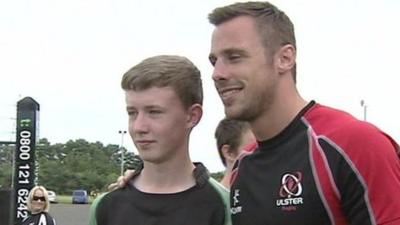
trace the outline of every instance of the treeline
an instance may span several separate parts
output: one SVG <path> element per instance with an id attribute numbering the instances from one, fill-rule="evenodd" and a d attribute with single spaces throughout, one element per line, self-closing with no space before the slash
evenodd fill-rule
<path id="1" fill-rule="evenodd" d="M 111 182 L 115 181 L 120 174 L 121 168 L 121 155 L 122 151 L 118 145 L 110 145 L 104 146 L 101 142 L 90 143 L 84 139 L 71 140 L 64 144 L 51 144 L 44 138 L 37 143 L 36 150 L 36 161 L 38 164 L 38 184 L 42 185 L 50 190 L 54 190 L 57 194 L 71 194 L 74 189 L 85 189 L 89 191 L 104 191 Z M 0 149 L 0 188 L 6 188 L 11 186 L 12 168 L 13 155 L 15 146 L 2 146 Z M 137 163 L 134 153 L 125 151 L 125 168 L 133 168 Z"/>
<path id="2" fill-rule="evenodd" d="M 58 194 L 71 194 L 74 189 L 85 189 L 89 191 L 101 192 L 106 190 L 107 186 L 116 180 L 120 174 L 121 170 L 121 155 L 122 151 L 118 145 L 109 145 L 105 146 L 100 142 L 90 143 L 83 139 L 71 140 L 64 144 L 52 144 L 45 138 L 39 140 L 36 149 L 36 161 L 38 164 L 38 183 L 44 186 L 48 189 L 54 191 Z M 0 146 L 0 189 L 6 189 L 11 187 L 12 177 L 12 165 L 15 146 Z M 125 153 L 125 168 L 135 168 L 140 163 L 137 156 L 132 152 L 128 152 L 124 149 Z M 211 175 L 217 179 L 221 179 L 222 173 L 216 173 Z"/>

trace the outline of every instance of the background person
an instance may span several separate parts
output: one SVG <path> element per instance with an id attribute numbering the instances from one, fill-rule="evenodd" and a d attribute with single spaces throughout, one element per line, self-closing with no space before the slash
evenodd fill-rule
<path id="1" fill-rule="evenodd" d="M 212 77 L 225 109 L 226 117 L 249 122 L 260 147 L 253 153 L 243 157 L 238 165 L 238 174 L 231 187 L 231 211 L 233 225 L 262 225 L 271 224 L 278 225 L 305 224 L 310 225 L 341 224 L 366 225 L 371 224 L 400 225 L 400 202 L 392 199 L 400 199 L 400 162 L 397 154 L 399 147 L 390 137 L 371 124 L 358 120 L 345 112 L 321 105 L 313 101 L 308 102 L 301 97 L 296 87 L 296 47 L 293 23 L 283 12 L 269 2 L 248 2 L 234 4 L 214 9 L 208 19 L 215 27 L 212 37 L 209 59 L 214 68 Z"/>
<path id="2" fill-rule="evenodd" d="M 30 213 L 28 217 L 22 221 L 21 225 L 56 225 L 56 222 L 54 218 L 49 214 L 50 204 L 47 190 L 42 186 L 35 186 L 30 192 L 27 199 L 27 206 L 29 213 Z"/>
<path id="3" fill-rule="evenodd" d="M 226 169 L 225 170 L 224 175 L 220 182 L 224 186 L 229 189 L 230 185 L 231 175 L 234 163 L 246 148 L 251 148 L 256 143 L 255 138 L 252 132 L 248 123 L 246 122 L 224 118 L 219 122 L 217 127 L 215 131 L 215 137 L 217 145 L 218 152 L 221 160 Z M 246 151 L 251 151 L 250 149 Z"/>

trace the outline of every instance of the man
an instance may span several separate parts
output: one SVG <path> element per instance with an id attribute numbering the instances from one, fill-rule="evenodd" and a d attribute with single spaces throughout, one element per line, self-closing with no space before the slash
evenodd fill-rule
<path id="1" fill-rule="evenodd" d="M 400 199 L 400 162 L 396 153 L 399 149 L 398 145 L 387 135 L 371 124 L 356 119 L 347 113 L 318 104 L 313 101 L 307 102 L 301 97 L 296 88 L 296 45 L 293 24 L 284 12 L 267 2 L 249 2 L 235 4 L 215 9 L 209 16 L 209 21 L 215 25 L 209 58 L 214 68 L 212 79 L 225 107 L 227 118 L 248 121 L 260 147 L 252 154 L 243 157 L 238 165 L 238 175 L 231 187 L 231 205 L 232 221 L 234 225 L 276 225 L 305 224 L 309 225 L 336 224 L 355 224 L 360 225 L 377 224 L 394 225 L 400 224 L 400 202 L 393 199 Z"/>
<path id="2" fill-rule="evenodd" d="M 202 102 L 203 98 L 200 72 L 189 60 L 183 57 L 162 55 L 146 59 L 125 73 L 122 79 L 122 87 L 125 92 L 127 111 L 129 118 L 129 132 L 143 162 L 142 168 L 136 171 L 134 176 L 123 189 L 119 189 L 97 198 L 91 209 L 90 225 L 97 225 L 185 225 L 189 224 L 202 225 L 217 225 L 230 224 L 229 211 L 225 210 L 230 206 L 225 206 L 224 197 L 228 200 L 228 192 L 216 181 L 211 179 L 205 167 L 201 164 L 193 164 L 189 156 L 189 137 L 192 130 L 198 123 L 202 116 Z"/>
<path id="3" fill-rule="evenodd" d="M 221 160 L 226 169 L 223 177 L 220 182 L 224 186 L 228 189 L 230 188 L 230 184 L 234 162 L 237 160 L 240 155 L 246 154 L 250 151 L 254 150 L 254 145 L 256 147 L 255 138 L 247 122 L 235 120 L 224 118 L 219 123 L 215 131 L 215 135 L 217 146 L 218 152 Z"/>

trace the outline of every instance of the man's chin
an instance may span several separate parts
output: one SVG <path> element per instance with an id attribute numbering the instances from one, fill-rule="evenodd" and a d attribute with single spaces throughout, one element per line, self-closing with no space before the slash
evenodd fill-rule
<path id="1" fill-rule="evenodd" d="M 225 107 L 225 116 L 230 119 L 245 121 L 249 122 L 253 121 L 254 118 L 251 110 L 247 109 L 248 110 L 241 108 Z"/>
<path id="2" fill-rule="evenodd" d="M 225 110 L 225 114 L 227 118 L 231 119 L 240 120 L 242 113 L 238 110 L 236 108 L 236 110 L 231 106 L 232 107 L 227 107 L 226 105 Z"/>

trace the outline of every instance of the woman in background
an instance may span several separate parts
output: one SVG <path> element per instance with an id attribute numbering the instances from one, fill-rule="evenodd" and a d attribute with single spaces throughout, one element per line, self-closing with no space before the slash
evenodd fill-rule
<path id="1" fill-rule="evenodd" d="M 55 219 L 47 212 L 49 212 L 50 204 L 47 191 L 43 186 L 35 186 L 30 192 L 28 196 L 27 203 L 28 210 L 30 214 L 27 218 L 23 220 L 22 225 L 56 225 Z"/>

